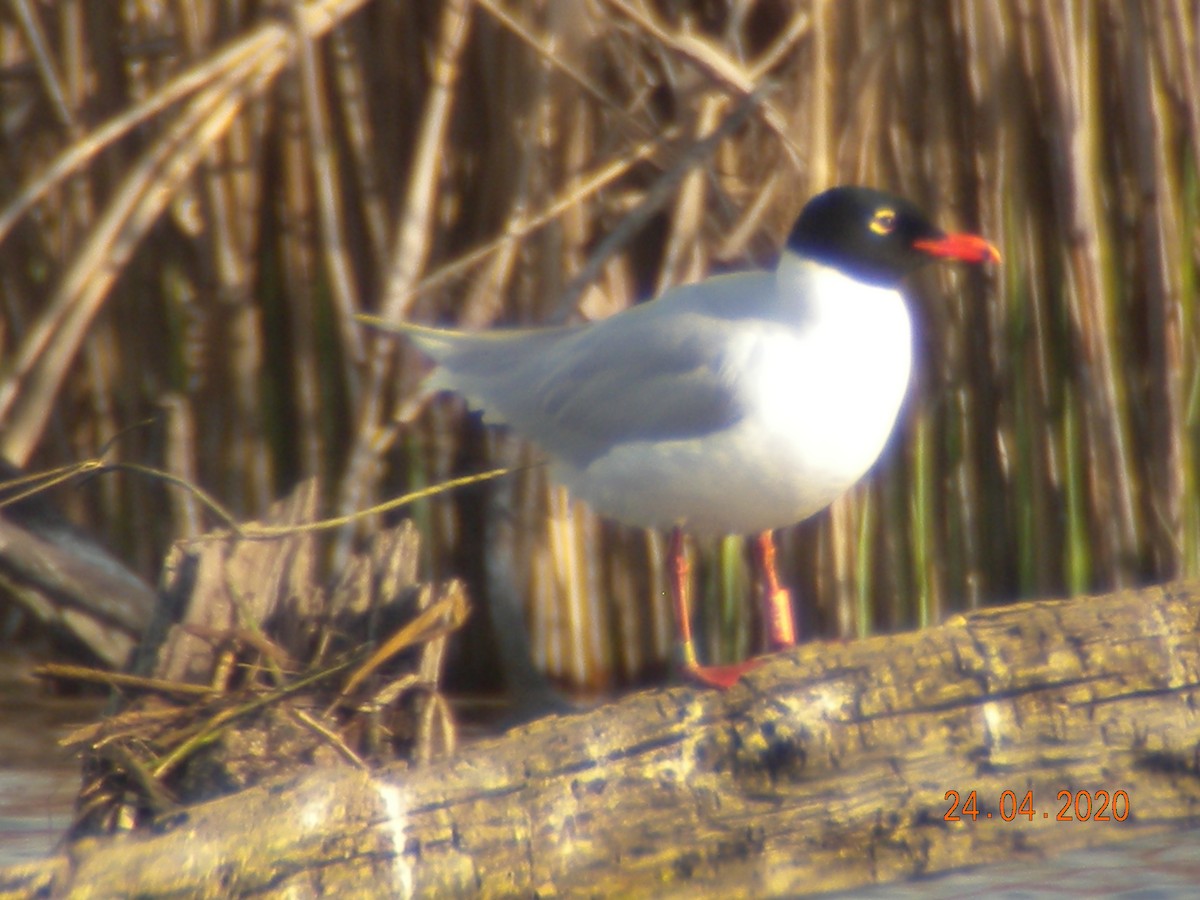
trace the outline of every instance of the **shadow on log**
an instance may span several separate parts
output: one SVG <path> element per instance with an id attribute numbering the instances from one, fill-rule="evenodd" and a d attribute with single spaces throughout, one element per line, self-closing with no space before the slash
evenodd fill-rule
<path id="1" fill-rule="evenodd" d="M 803 647 L 771 661 L 726 694 L 681 687 L 641 693 L 586 713 L 542 720 L 466 749 L 455 758 L 420 769 L 317 769 L 190 809 L 158 823 L 151 832 L 76 842 L 57 857 L 0 872 L 0 896 L 492 896 L 516 894 L 762 897 L 800 894 L 915 877 L 998 860 L 1016 861 L 1198 823 L 1200 819 L 1200 586 L 1189 583 L 1073 600 L 1033 603 L 974 613 L 919 633 Z M 965 807 L 973 792 L 978 817 Z"/>

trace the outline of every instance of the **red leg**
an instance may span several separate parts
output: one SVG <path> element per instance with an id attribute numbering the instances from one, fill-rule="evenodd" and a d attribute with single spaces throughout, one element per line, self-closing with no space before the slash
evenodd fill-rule
<path id="1" fill-rule="evenodd" d="M 775 549 L 772 533 L 768 531 L 757 535 L 756 543 L 765 581 L 764 611 L 766 616 L 769 642 L 773 650 L 794 646 L 796 642 L 796 634 L 790 594 L 787 589 L 781 586 L 775 566 Z"/>
<path id="2" fill-rule="evenodd" d="M 742 675 L 760 664 L 759 660 L 748 660 L 738 664 L 719 666 L 703 666 L 699 665 L 690 625 L 690 613 L 688 600 L 689 586 L 689 568 L 683 545 L 683 534 L 677 526 L 672 531 L 669 548 L 669 561 L 674 608 L 678 635 L 682 651 L 684 672 L 691 679 L 707 686 L 719 689 L 727 689 L 737 682 Z"/>
<path id="3" fill-rule="evenodd" d="M 690 625 L 690 613 L 688 600 L 689 576 L 689 567 L 683 544 L 683 535 L 680 527 L 675 527 L 671 533 L 668 562 L 672 583 L 673 602 L 678 636 L 680 642 L 684 666 L 689 670 L 699 668 Z"/>

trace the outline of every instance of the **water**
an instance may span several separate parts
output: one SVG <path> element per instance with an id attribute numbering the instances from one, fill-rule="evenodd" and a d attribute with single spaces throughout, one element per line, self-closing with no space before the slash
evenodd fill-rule
<path id="1" fill-rule="evenodd" d="M 1001 863 L 961 872 L 948 873 L 913 882 L 884 885 L 822 895 L 822 900 L 948 900 L 962 898 L 1004 898 L 1008 900 L 1051 900 L 1058 897 L 1117 898 L 1124 900 L 1191 900 L 1200 894 L 1200 829 L 1138 837 L 1111 846 L 1072 851 L 1043 859 Z"/>
<path id="2" fill-rule="evenodd" d="M 0 762 L 0 867 L 41 858 L 52 853 L 72 819 L 73 804 L 80 782 L 78 761 L 56 742 L 79 725 L 95 719 L 103 704 L 102 699 L 65 699 L 48 696 L 41 685 L 28 674 L 29 661 L 12 655 L 0 655 Z"/>

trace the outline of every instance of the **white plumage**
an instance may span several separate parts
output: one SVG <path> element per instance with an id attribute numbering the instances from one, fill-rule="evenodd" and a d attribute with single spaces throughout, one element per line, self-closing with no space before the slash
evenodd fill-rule
<path id="1" fill-rule="evenodd" d="M 877 459 L 893 427 L 911 373 L 911 321 L 898 285 L 907 273 L 932 260 L 999 261 L 997 249 L 977 235 L 943 233 L 906 200 L 866 188 L 840 187 L 816 196 L 801 212 L 775 271 L 725 275 L 674 288 L 656 299 L 597 322 L 556 328 L 467 333 L 364 318 L 364 322 L 405 335 L 437 364 L 428 381 L 430 388 L 457 391 L 490 422 L 505 423 L 546 451 L 555 477 L 602 514 L 637 527 L 672 528 L 672 590 L 686 670 L 703 683 L 727 688 L 747 666 L 705 667 L 698 664 L 687 618 L 686 568 L 680 534 L 756 534 L 766 576 L 766 618 L 772 643 L 783 647 L 795 641 L 789 596 L 776 579 L 771 531 L 815 514 L 860 479 Z"/>
<path id="2" fill-rule="evenodd" d="M 554 475 L 601 514 L 636 526 L 665 528 L 677 525 L 698 534 L 756 533 L 794 523 L 820 510 L 863 476 L 882 450 L 902 401 L 911 365 L 911 329 L 907 308 L 897 290 L 861 283 L 833 268 L 786 253 L 776 272 L 728 275 L 672 289 L 655 300 L 600 322 L 557 329 L 501 330 L 477 334 L 399 325 L 437 365 L 428 386 L 460 393 L 491 422 L 505 422 L 543 448 L 550 457 Z"/>

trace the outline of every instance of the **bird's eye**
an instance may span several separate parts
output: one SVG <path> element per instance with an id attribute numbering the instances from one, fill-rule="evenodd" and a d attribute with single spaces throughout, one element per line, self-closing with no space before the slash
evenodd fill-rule
<path id="1" fill-rule="evenodd" d="M 869 224 L 871 231 L 879 235 L 885 235 L 889 234 L 894 230 L 896 222 L 896 216 L 894 211 L 889 208 L 880 208 L 874 214 Z"/>

